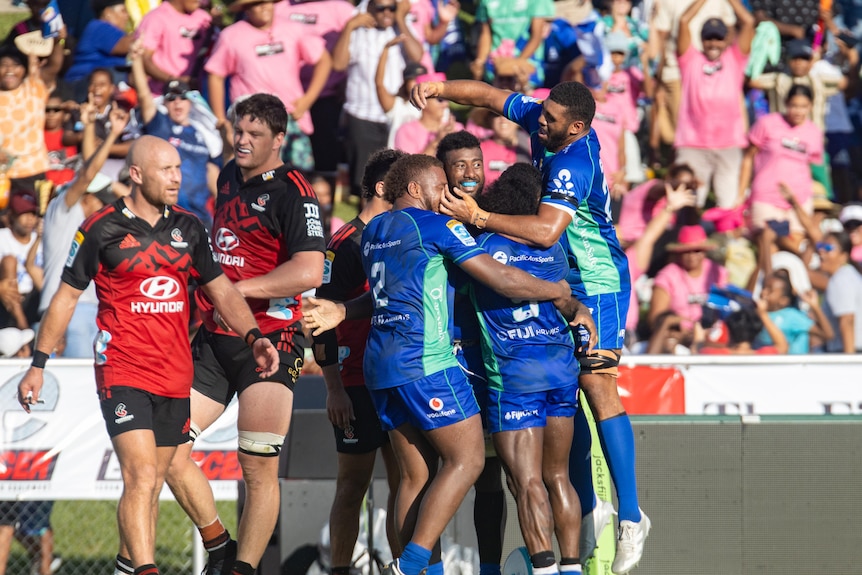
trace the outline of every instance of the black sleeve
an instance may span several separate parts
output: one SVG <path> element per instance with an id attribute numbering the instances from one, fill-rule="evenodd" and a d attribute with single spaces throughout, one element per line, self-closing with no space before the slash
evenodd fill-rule
<path id="1" fill-rule="evenodd" d="M 193 240 L 191 245 L 193 270 L 191 275 L 201 284 L 206 284 L 223 274 L 223 270 L 217 261 L 216 257 L 211 248 L 210 237 L 201 221 L 196 217 L 189 214 L 187 217 L 190 222 L 190 235 Z"/>
<path id="2" fill-rule="evenodd" d="M 351 298 L 367 281 L 361 262 L 360 248 L 351 237 L 335 239 L 330 245 L 326 253 L 324 265 L 323 283 L 317 290 L 317 297 L 341 302 Z M 320 366 L 338 364 L 338 342 L 335 330 L 330 330 L 317 336 L 313 336 L 314 344 L 313 348 L 315 359 Z"/>
<path id="3" fill-rule="evenodd" d="M 292 254 L 305 251 L 325 252 L 325 243 L 319 205 L 316 197 L 311 189 L 310 185 L 298 171 L 292 170 L 285 175 L 285 181 L 287 188 L 287 193 L 278 195 L 278 203 L 275 209 L 276 223 L 290 253 Z"/>
<path id="4" fill-rule="evenodd" d="M 86 221 L 75 235 L 65 265 L 61 278 L 63 282 L 76 289 L 83 290 L 87 288 L 90 282 L 96 275 L 100 266 L 99 257 L 100 248 L 99 233 L 102 226 L 88 227 Z"/>

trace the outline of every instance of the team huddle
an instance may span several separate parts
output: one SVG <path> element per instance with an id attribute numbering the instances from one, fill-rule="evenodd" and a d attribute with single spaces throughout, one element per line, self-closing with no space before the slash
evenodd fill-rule
<path id="1" fill-rule="evenodd" d="M 419 109 L 436 97 L 490 109 L 521 125 L 532 136 L 533 166 L 517 163 L 486 189 L 480 143 L 465 131 L 443 137 L 435 157 L 381 149 L 368 159 L 362 184 L 363 210 L 325 245 L 316 197 L 304 176 L 278 159 L 288 115 L 279 99 L 259 93 L 237 104 L 233 120 L 236 157 L 220 173 L 211 238 L 196 217 L 175 206 L 181 178 L 177 150 L 158 138 L 143 137 L 133 145 L 128 161 L 133 192 L 86 219 L 75 238 L 60 287 L 42 322 L 31 367 L 19 385 L 19 400 L 26 411 L 38 400 L 46 361 L 69 323 L 78 297 L 92 280 L 99 296 L 96 378 L 103 415 L 123 472 L 124 490 L 118 506 L 120 545 L 114 573 L 155 574 L 157 496 L 165 480 L 200 532 L 209 557 L 206 574 L 253 575 L 278 519 L 278 454 L 289 427 L 294 385 L 304 362 L 303 324 L 313 332 L 313 355 L 322 368 L 327 389 L 327 411 L 335 432 L 339 470 L 331 517 L 332 573 L 348 575 L 358 528 L 359 510 L 379 448 L 386 466 L 390 489 L 387 535 L 396 560 L 386 569 L 393 575 L 443 575 L 439 538 L 471 487 L 475 486 L 480 575 L 500 575 L 504 508 L 500 467 L 517 502 L 518 516 L 533 574 L 578 573 L 595 551 L 597 537 L 616 513 L 611 503 L 595 498 L 590 461 L 591 437 L 578 389 L 587 399 L 619 499 L 619 526 L 613 572 L 628 573 L 640 560 L 651 523 L 638 505 L 633 431 L 617 392 L 616 379 L 631 289 L 626 258 L 616 237 L 593 121 L 595 102 L 587 87 L 575 82 L 559 84 L 544 101 L 472 81 L 418 83 L 410 99 Z M 239 398 L 238 453 L 247 493 L 235 540 L 220 521 L 206 477 L 190 457 L 193 439 L 215 421 L 235 395 Z M 191 297 L 195 298 L 204 322 L 190 346 L 174 346 L 166 356 L 163 344 L 186 338 Z M 318 295 L 303 302 L 301 294 L 315 287 Z M 186 289 L 190 278 L 199 286 L 193 295 Z M 561 554 L 558 562 L 552 547 L 555 535 Z M 490 434 L 494 450 L 486 449 L 484 433 Z"/>

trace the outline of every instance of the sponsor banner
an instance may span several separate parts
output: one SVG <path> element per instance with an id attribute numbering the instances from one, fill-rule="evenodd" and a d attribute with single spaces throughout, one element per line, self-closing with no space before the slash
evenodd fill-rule
<path id="1" fill-rule="evenodd" d="M 789 363 L 768 365 L 690 365 L 685 370 L 685 413 L 689 415 L 782 415 L 786 414 L 831 415 L 862 414 L 862 389 L 858 381 L 859 366 L 849 363 L 821 364 Z"/>
<path id="2" fill-rule="evenodd" d="M 621 400 L 628 414 L 635 415 L 648 415 L 659 414 L 666 415 L 686 413 L 686 392 L 685 388 L 686 380 L 678 369 L 674 367 L 654 367 L 642 365 L 628 366 L 621 364 L 617 384 Z"/>
<path id="3" fill-rule="evenodd" d="M 116 499 L 121 495 L 122 483 L 118 461 L 105 428 L 98 401 L 92 363 L 57 360 L 50 362 L 44 372 L 44 385 L 40 397 L 45 402 L 32 406 L 32 414 L 25 413 L 17 401 L 17 386 L 29 363 L 16 361 L 0 362 L 0 398 L 0 500 L 23 499 L 59 500 Z M 216 499 L 235 500 L 237 495 L 236 481 L 242 477 L 237 457 L 236 406 L 234 401 L 218 421 L 196 440 L 193 457 L 210 480 Z M 161 494 L 162 499 L 173 498 L 166 485 Z"/>

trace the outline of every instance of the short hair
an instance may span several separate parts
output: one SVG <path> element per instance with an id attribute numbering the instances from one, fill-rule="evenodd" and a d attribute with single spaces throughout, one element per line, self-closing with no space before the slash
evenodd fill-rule
<path id="1" fill-rule="evenodd" d="M 794 84 L 789 90 L 785 99 L 785 103 L 789 102 L 792 98 L 798 95 L 804 96 L 811 102 L 813 102 L 813 93 L 812 89 L 808 86 L 800 84 Z"/>
<path id="2" fill-rule="evenodd" d="M 826 238 L 834 239 L 843 253 L 849 256 L 852 250 L 852 241 L 849 235 L 846 231 L 840 231 L 838 232 L 831 232 L 826 235 Z"/>
<path id="3" fill-rule="evenodd" d="M 393 165 L 400 159 L 408 155 L 404 151 L 387 148 L 375 151 L 369 158 L 366 164 L 361 182 L 361 197 L 369 199 L 375 196 L 376 183 L 383 181 Z"/>
<path id="4" fill-rule="evenodd" d="M 0 47 L 0 59 L 7 58 L 14 60 L 19 65 L 25 67 L 26 70 L 28 66 L 28 57 L 22 52 L 12 43 L 1 46 Z M 26 77 L 27 72 L 25 70 L 25 77 Z"/>
<path id="5" fill-rule="evenodd" d="M 108 68 L 102 67 L 95 67 L 87 76 L 87 82 L 88 86 L 92 82 L 96 75 L 101 74 L 105 74 L 113 85 L 115 83 L 113 73 Z"/>
<path id="6" fill-rule="evenodd" d="M 674 163 L 668 168 L 667 175 L 667 180 L 676 180 L 682 172 L 688 173 L 694 176 L 695 174 L 694 170 L 689 164 L 685 163 Z"/>
<path id="7" fill-rule="evenodd" d="M 724 321 L 728 331 L 730 343 L 752 343 L 759 332 L 763 330 L 763 322 L 758 316 L 756 311 L 748 306 L 730 313 Z"/>
<path id="8" fill-rule="evenodd" d="M 490 185 L 484 192 L 476 198 L 479 207 L 490 212 L 511 215 L 533 215 L 537 213 L 543 190 L 542 174 L 530 164 L 517 162 L 504 171 L 497 180 Z"/>
<path id="9" fill-rule="evenodd" d="M 462 130 L 445 135 L 439 142 L 437 147 L 436 158 L 445 164 L 447 152 L 456 150 L 480 148 L 481 144 L 477 137 L 465 130 Z"/>
<path id="10" fill-rule="evenodd" d="M 401 158 L 392 165 L 384 180 L 384 199 L 392 203 L 407 192 L 409 183 L 416 181 L 422 173 L 435 167 L 442 169 L 444 164 L 434 157 L 422 154 L 412 154 Z"/>
<path id="11" fill-rule="evenodd" d="M 90 6 L 93 13 L 96 18 L 99 18 L 104 10 L 114 5 L 123 4 L 123 0 L 90 0 Z"/>
<path id="12" fill-rule="evenodd" d="M 256 93 L 237 103 L 235 109 L 235 122 L 246 116 L 248 116 L 252 121 L 257 120 L 267 125 L 274 135 L 286 131 L 288 119 L 288 114 L 284 105 L 280 99 L 274 95 L 263 93 Z"/>
<path id="13" fill-rule="evenodd" d="M 595 115 L 596 107 L 595 99 L 589 89 L 583 83 L 573 81 L 558 84 L 552 88 L 547 99 L 563 106 L 566 110 L 570 121 L 582 121 L 589 127 Z"/>
<path id="14" fill-rule="evenodd" d="M 784 267 L 773 271 L 769 277 L 781 281 L 781 286 L 780 290 L 781 296 L 787 298 L 790 306 L 797 307 L 797 299 L 790 278 L 788 271 Z"/>

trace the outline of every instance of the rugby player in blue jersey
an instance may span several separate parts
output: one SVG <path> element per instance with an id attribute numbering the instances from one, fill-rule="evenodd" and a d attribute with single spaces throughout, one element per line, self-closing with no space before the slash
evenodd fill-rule
<path id="1" fill-rule="evenodd" d="M 384 183 L 385 197 L 393 203 L 393 211 L 376 216 L 362 233 L 363 265 L 368 277 L 373 308 L 372 324 L 364 359 L 365 379 L 383 427 L 388 430 L 399 464 L 402 479 L 396 501 L 396 518 L 404 547 L 401 555 L 386 571 L 395 575 L 417 575 L 428 566 L 431 550 L 482 470 L 484 450 L 478 406 L 470 385 L 452 353 L 452 291 L 447 266 L 453 264 L 509 299 L 552 301 L 566 316 L 589 320 L 589 313 L 572 295 L 565 282 L 550 283 L 515 268 L 497 263 L 478 246 L 463 224 L 439 213 L 440 200 L 449 187 L 440 161 L 430 156 L 412 155 L 395 162 Z M 368 312 L 363 297 L 325 309 L 323 300 L 310 309 L 305 323 L 317 333 Z"/>
<path id="2" fill-rule="evenodd" d="M 471 299 L 479 314 L 482 349 L 488 381 L 487 417 L 495 448 L 505 467 L 510 488 L 516 500 L 521 530 L 531 561 L 533 575 L 573 575 L 582 573 L 578 551 L 581 512 L 578 497 L 569 478 L 568 461 L 574 433 L 574 415 L 577 409 L 578 367 L 572 333 L 567 322 L 549 302 L 530 301 L 517 303 L 500 296 L 481 284 L 471 283 Z M 541 279 L 557 281 L 566 277 L 569 271 L 567 257 L 559 242 L 548 248 L 531 247 L 500 234 L 486 233 L 477 238 L 479 245 L 497 261 L 523 270 Z M 517 215 L 536 214 L 543 191 L 541 174 L 529 164 L 519 163 L 510 167 L 476 200 L 482 208 L 497 213 Z M 562 560 L 557 564 L 553 549 L 553 537 L 556 530 Z"/>
<path id="3" fill-rule="evenodd" d="M 444 98 L 462 104 L 488 108 L 521 125 L 531 136 L 533 164 L 543 173 L 544 193 L 537 215 L 518 216 L 493 213 L 479 208 L 473 200 L 450 191 L 441 201 L 441 212 L 489 231 L 506 234 L 537 246 L 548 247 L 561 240 L 571 266 L 568 278 L 573 293 L 591 310 L 599 331 L 599 343 L 591 352 L 578 354 L 581 367 L 580 384 L 596 417 L 598 433 L 618 495 L 620 523 L 613 571 L 619 575 L 629 572 L 640 559 L 651 522 L 638 506 L 633 430 L 617 392 L 616 379 L 631 288 L 627 260 L 617 238 L 610 211 L 611 199 L 599 157 L 599 142 L 590 125 L 595 113 L 595 100 L 587 87 L 574 81 L 556 85 L 544 101 L 474 81 L 451 81 L 418 83 L 411 92 L 411 103 L 422 109 L 429 98 Z M 589 466 L 589 436 L 585 418 L 579 417 L 571 457 L 571 478 L 580 496 L 582 509 L 586 514 L 582 522 L 580 551 L 582 562 L 594 552 L 596 537 L 612 517 L 612 506 L 594 498 Z"/>

